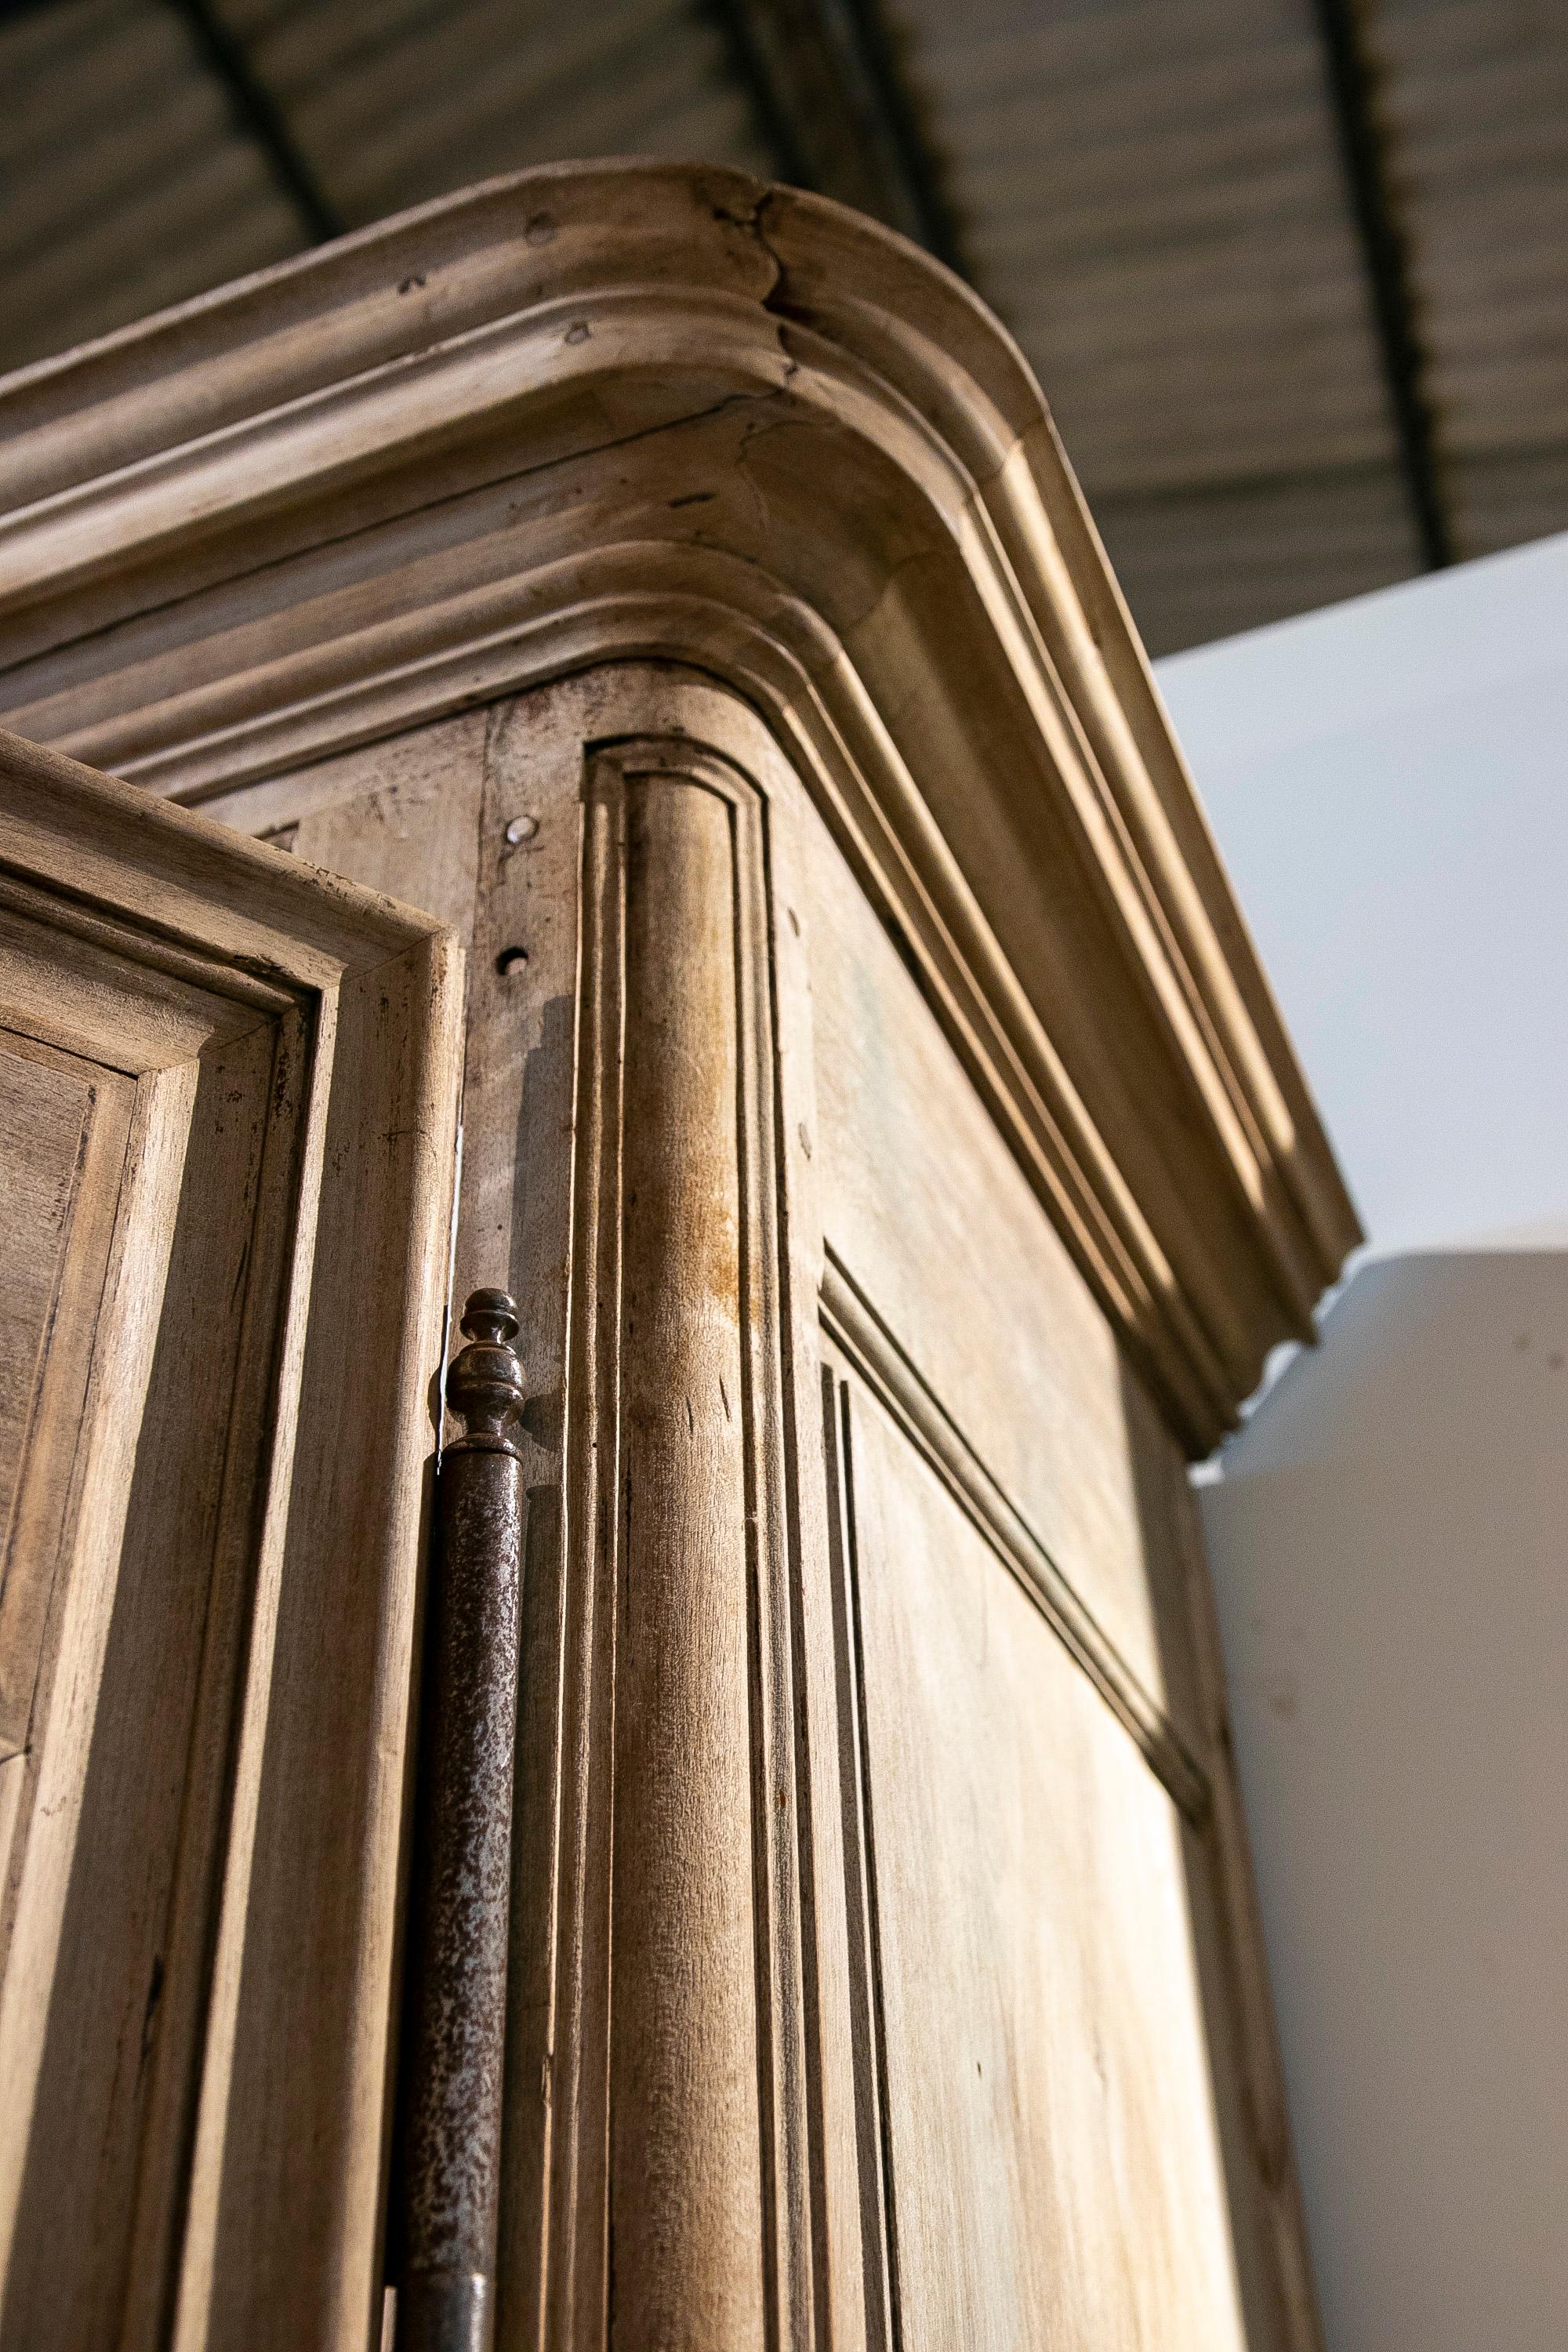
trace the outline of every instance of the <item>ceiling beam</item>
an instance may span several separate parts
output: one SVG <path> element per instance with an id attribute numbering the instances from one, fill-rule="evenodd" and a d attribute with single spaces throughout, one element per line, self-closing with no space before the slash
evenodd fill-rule
<path id="1" fill-rule="evenodd" d="M 1365 39 L 1360 0 L 1313 0 L 1340 149 L 1362 250 L 1405 481 L 1426 568 L 1440 569 L 1456 561 L 1456 547 L 1443 494 L 1434 414 L 1426 388 L 1426 373 L 1406 240 L 1401 226 L 1377 113 L 1377 69 Z"/>
<path id="2" fill-rule="evenodd" d="M 877 0 L 709 0 L 727 37 L 735 69 L 750 95 L 757 122 L 781 179 L 842 201 L 902 232 L 967 277 L 957 225 L 892 39 Z"/>
<path id="3" fill-rule="evenodd" d="M 341 235 L 347 226 L 329 199 L 297 143 L 276 99 L 258 78 L 245 49 L 209 0 L 167 0 L 167 5 L 184 23 L 199 55 L 222 87 L 237 129 L 259 150 L 279 189 L 292 206 L 310 243 L 322 242 Z"/>

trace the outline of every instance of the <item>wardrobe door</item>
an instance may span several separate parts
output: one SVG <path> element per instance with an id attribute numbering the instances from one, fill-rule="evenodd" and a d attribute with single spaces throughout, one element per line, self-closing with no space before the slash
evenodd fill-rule
<path id="1" fill-rule="evenodd" d="M 1266 2042 L 1249 2044 L 1260 1987 L 1206 1603 L 1182 1456 L 901 956 L 820 823 L 806 815 L 803 921 L 811 971 L 823 1422 L 837 1683 L 866 2234 L 868 2337 L 882 2352 L 1027 2346 L 1226 2352 L 1311 2341 L 1295 2216 L 1267 2120 L 1278 2105 Z"/>
<path id="2" fill-rule="evenodd" d="M 368 2346 L 379 2339 L 381 2219 L 407 1738 L 432 1378 L 440 1365 L 460 1042 L 461 960 L 444 928 L 8 737 L 0 745 L 0 2345 L 31 2352 L 87 2346 Z"/>

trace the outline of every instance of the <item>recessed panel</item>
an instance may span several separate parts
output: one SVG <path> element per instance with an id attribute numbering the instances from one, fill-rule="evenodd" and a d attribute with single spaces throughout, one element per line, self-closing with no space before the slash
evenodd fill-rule
<path id="1" fill-rule="evenodd" d="M 121 1075 L 8 1032 L 0 1036 L 0 1759 L 16 1752 L 28 1734 L 46 1612 L 68 1516 L 79 1442 L 79 1426 L 122 1165 L 130 1083 Z"/>
<path id="2" fill-rule="evenodd" d="M 860 1636 L 863 1797 L 875 1897 L 871 1959 L 882 2049 L 894 2282 L 903 2352 L 1019 2352 L 1022 2347 L 1101 2352 L 1240 2352 L 1244 2345 L 1176 1809 L 1137 1748 L 999 1557 L 867 1391 L 852 1381 L 847 1419 L 853 1518 L 850 1568 Z"/>
<path id="3" fill-rule="evenodd" d="M 48 1335 L 74 1198 L 92 1090 L 83 1076 L 27 1059 L 0 1045 L 0 1535 L 9 1538 L 14 1500 Z"/>

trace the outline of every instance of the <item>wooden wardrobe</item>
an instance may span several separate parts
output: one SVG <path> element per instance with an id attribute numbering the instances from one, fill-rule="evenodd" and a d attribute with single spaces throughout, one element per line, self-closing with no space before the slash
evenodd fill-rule
<path id="1" fill-rule="evenodd" d="M 1037 387 L 996 320 L 937 264 L 863 218 L 723 171 L 633 164 L 549 168 L 442 201 L 0 383 L 0 716 L 15 737 L 0 757 L 0 2352 L 372 2352 L 396 2335 L 387 2236 L 423 1676 L 442 1580 L 426 1570 L 449 1304 L 488 1286 L 517 1301 L 524 1509 L 495 2243 L 483 2294 L 502 2352 L 1315 2352 L 1317 2340 L 1205 1570 L 1185 1484 L 1356 1240 L 1354 1218 Z"/>

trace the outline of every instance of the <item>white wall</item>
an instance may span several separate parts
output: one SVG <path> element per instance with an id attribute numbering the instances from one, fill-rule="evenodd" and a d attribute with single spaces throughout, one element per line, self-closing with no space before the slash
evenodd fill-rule
<path id="1" fill-rule="evenodd" d="M 1568 535 L 1163 661 L 1157 678 L 1374 1243 L 1386 1249 L 1549 1223 L 1568 1234 Z"/>
<path id="2" fill-rule="evenodd" d="M 1492 1252 L 1399 1255 L 1364 1267 L 1331 1310 L 1321 1355 L 1296 1360 L 1247 1429 L 1221 1481 L 1203 1490 L 1205 1532 L 1222 1604 L 1232 1704 L 1326 2336 L 1332 2352 L 1553 2352 L 1568 2345 L 1568 1721 L 1563 1586 L 1568 1532 L 1568 1255 Z"/>
<path id="3" fill-rule="evenodd" d="M 1560 539 L 1165 662 L 1159 679 L 1373 1243 L 1325 1319 L 1321 1348 L 1291 1362 L 1201 1486 L 1302 2179 L 1330 2352 L 1560 2352 L 1568 2342 L 1568 539 Z"/>

